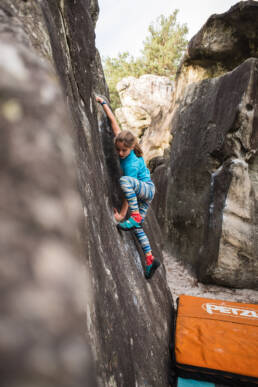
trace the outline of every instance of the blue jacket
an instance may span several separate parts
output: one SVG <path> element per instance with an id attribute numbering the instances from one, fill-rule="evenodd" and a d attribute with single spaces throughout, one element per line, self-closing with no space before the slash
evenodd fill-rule
<path id="1" fill-rule="evenodd" d="M 150 173 L 147 167 L 143 158 L 141 157 L 137 157 L 135 154 L 134 150 L 131 150 L 130 154 L 125 158 L 124 159 L 120 158 L 120 165 L 124 176 L 129 176 L 137 179 L 141 181 L 147 182 L 151 181 Z"/>

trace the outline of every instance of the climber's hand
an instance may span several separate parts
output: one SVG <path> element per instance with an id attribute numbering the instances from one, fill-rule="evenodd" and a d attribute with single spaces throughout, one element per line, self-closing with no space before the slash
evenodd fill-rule
<path id="1" fill-rule="evenodd" d="M 124 217 L 118 212 L 116 208 L 114 208 L 114 215 L 115 219 L 117 222 L 121 222 L 122 221 Z"/>
<path id="2" fill-rule="evenodd" d="M 96 101 L 100 103 L 104 102 L 104 100 L 100 97 L 97 96 L 96 99 Z"/>

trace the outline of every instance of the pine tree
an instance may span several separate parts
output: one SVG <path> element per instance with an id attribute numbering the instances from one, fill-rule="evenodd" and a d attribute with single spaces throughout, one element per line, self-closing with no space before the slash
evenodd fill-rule
<path id="1" fill-rule="evenodd" d="M 109 87 L 111 102 L 113 109 L 117 108 L 120 104 L 119 96 L 116 90 L 117 83 L 123 78 L 129 76 L 133 76 L 138 77 L 144 74 L 152 74 L 170 77 L 172 79 L 175 77 L 176 71 L 187 45 L 186 35 L 188 31 L 186 24 L 180 25 L 177 21 L 178 10 L 175 10 L 172 14 L 167 17 L 161 15 L 156 19 L 156 23 L 151 24 L 148 29 L 149 34 L 143 43 L 144 46 L 140 57 L 135 58 L 127 52 L 120 53 L 117 58 L 107 57 L 104 61 L 104 70 L 106 79 Z"/>
<path id="2" fill-rule="evenodd" d="M 145 67 L 144 72 L 148 73 L 167 76 L 173 79 L 176 73 L 177 68 L 187 45 L 187 41 L 185 37 L 188 31 L 187 25 L 179 25 L 176 20 L 178 12 L 176 9 L 171 16 L 166 17 L 162 15 L 157 18 L 156 23 L 148 27 L 149 35 L 144 42 L 144 47 L 142 51 Z"/>

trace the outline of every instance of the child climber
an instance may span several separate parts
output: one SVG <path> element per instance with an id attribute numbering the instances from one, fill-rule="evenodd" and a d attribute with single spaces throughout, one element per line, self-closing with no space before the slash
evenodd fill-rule
<path id="1" fill-rule="evenodd" d="M 120 213 L 114 208 L 115 218 L 118 222 L 117 228 L 126 231 L 133 230 L 144 252 L 146 260 L 145 275 L 146 279 L 150 279 L 156 270 L 160 265 L 159 261 L 153 257 L 149 241 L 142 227 L 143 222 L 150 204 L 154 196 L 155 190 L 155 186 L 151 179 L 149 171 L 142 156 L 142 151 L 136 137 L 129 131 L 121 131 L 114 115 L 109 107 L 102 98 L 96 96 L 96 101 L 102 105 L 106 114 L 110 121 L 115 137 L 114 141 L 117 152 L 119 156 L 121 169 L 124 175 L 120 178 L 120 185 L 125 196 Z M 130 216 L 128 220 L 124 220 L 129 206 Z"/>

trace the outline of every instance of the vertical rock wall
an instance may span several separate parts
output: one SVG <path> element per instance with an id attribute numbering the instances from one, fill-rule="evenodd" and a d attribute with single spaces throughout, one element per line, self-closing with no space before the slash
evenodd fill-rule
<path id="1" fill-rule="evenodd" d="M 0 65 L 0 165 L 1 173 L 0 206 L 1 210 L 0 225 L 0 273 L 1 295 L 0 344 L 0 378 L 2 387 L 19 386 L 95 386 L 95 376 L 92 372 L 91 350 L 84 325 L 85 315 L 85 302 L 91 302 L 91 292 L 89 287 L 88 274 L 82 258 L 83 251 L 79 239 L 79 229 L 83 219 L 79 195 L 77 189 L 74 149 L 71 137 L 71 124 L 61 89 L 52 66 L 40 57 L 32 46 L 23 24 L 15 15 L 15 7 L 0 3 L 0 48 L 1 52 Z M 49 45 L 45 52 L 49 53 Z"/>
<path id="2" fill-rule="evenodd" d="M 195 269 L 200 280 L 235 287 L 257 288 L 258 264 L 257 232 L 258 228 L 257 207 L 257 119 L 258 97 L 257 90 L 258 60 L 254 58 L 245 60 L 248 56 L 257 55 L 258 39 L 257 23 L 258 11 L 257 1 L 240 2 L 225 14 L 212 16 L 197 35 L 189 43 L 188 52 L 182 64 L 177 77 L 172 116 L 172 130 L 173 138 L 170 161 L 165 165 L 158 167 L 155 172 L 155 180 L 161 191 L 156 197 L 154 205 L 159 222 L 167 236 L 167 247 Z M 220 73 L 216 72 L 215 68 L 221 68 Z M 228 41 L 227 36 L 234 37 Z"/>
<path id="3" fill-rule="evenodd" d="M 151 281 L 147 282 L 143 274 L 143 257 L 133 235 L 118 233 L 113 218 L 113 206 L 119 204 L 121 194 L 118 188 L 119 169 L 113 146 L 110 128 L 101 108 L 95 104 L 95 93 L 108 95 L 99 57 L 94 45 L 94 26 L 98 12 L 98 2 L 80 0 L 28 2 L 15 0 L 2 0 L 0 7 L 1 48 L 6 53 L 0 63 L 4 76 L 0 81 L 1 105 L 1 166 L 3 170 L 1 188 L 5 216 L 1 218 L 1 235 L 4 261 L 1 257 L 1 275 L 4 293 L 2 314 L 6 319 L 0 327 L 4 333 L 1 354 L 1 380 L 9 386 L 27 385 L 64 386 L 163 386 L 168 385 L 168 371 L 170 366 L 169 345 L 171 334 L 173 305 L 165 279 L 164 267 L 160 268 Z M 161 261 L 162 234 L 151 210 L 145 226 L 155 253 Z M 79 202 L 76 183 L 81 197 Z M 96 369 L 95 378 L 92 359 Z M 18 362 L 22 352 L 22 361 Z"/>

